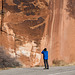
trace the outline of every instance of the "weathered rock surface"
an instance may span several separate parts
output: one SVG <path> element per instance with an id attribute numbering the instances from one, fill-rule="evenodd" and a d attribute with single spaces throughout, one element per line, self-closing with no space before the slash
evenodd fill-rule
<path id="1" fill-rule="evenodd" d="M 75 21 L 75 5 L 74 7 L 75 1 L 73 0 L 4 0 L 3 5 L 2 4 L 1 0 L 0 1 L 0 10 L 2 10 L 2 5 L 3 7 L 3 15 L 0 14 L 1 15 L 0 24 L 1 24 L 0 27 L 1 31 L 0 38 L 0 45 L 4 47 L 6 50 L 11 56 L 12 57 L 17 57 L 21 63 L 27 67 L 30 66 L 41 65 L 43 64 L 42 55 L 41 57 L 41 52 L 46 46 L 49 52 L 49 64 L 52 65 L 52 61 L 57 60 L 62 60 L 68 63 L 70 63 L 75 62 L 75 51 L 74 53 L 75 45 L 74 47 L 75 41 L 75 25 L 74 27 Z"/>

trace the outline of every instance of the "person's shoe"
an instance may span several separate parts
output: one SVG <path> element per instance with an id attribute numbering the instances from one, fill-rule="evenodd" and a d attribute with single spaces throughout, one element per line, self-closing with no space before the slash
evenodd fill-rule
<path id="1" fill-rule="evenodd" d="M 47 69 L 49 69 L 48 67 Z"/>

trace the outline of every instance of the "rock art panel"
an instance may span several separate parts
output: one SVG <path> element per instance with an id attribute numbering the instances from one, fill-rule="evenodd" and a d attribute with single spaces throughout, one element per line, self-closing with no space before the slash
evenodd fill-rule
<path id="1" fill-rule="evenodd" d="M 2 46 L 4 46 L 8 53 L 13 57 L 17 57 L 21 62 L 23 64 L 26 66 L 34 66 L 39 64 L 40 63 L 41 55 L 40 56 L 41 49 L 45 48 L 44 47 L 43 43 L 40 43 L 44 40 L 45 42 L 47 38 L 46 37 L 47 29 L 46 29 L 48 24 L 49 12 L 49 1 L 41 0 L 4 0 L 3 8 L 5 13 L 4 14 L 3 20 L 2 31 Z M 43 45 L 43 48 L 40 46 Z"/>

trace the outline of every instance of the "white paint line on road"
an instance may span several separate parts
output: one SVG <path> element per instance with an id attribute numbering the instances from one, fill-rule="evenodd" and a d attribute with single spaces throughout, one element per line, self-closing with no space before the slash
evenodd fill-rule
<path id="1" fill-rule="evenodd" d="M 65 73 L 74 72 L 75 70 L 73 70 L 71 71 L 62 72 L 51 74 L 47 74 L 50 75 L 57 75 Z"/>

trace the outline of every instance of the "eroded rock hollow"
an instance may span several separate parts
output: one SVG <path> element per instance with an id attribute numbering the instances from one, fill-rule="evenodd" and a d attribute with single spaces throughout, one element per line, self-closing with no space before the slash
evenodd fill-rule
<path id="1" fill-rule="evenodd" d="M 30 66 L 43 65 L 43 62 L 41 52 L 45 47 L 48 49 L 49 53 L 49 64 L 52 65 L 53 61 L 56 60 L 62 60 L 67 63 L 71 63 L 75 62 L 75 45 L 74 47 L 75 41 L 75 5 L 75 0 L 0 0 L 0 35 L 0 46 L 4 47 L 7 53 L 8 53 L 12 56 L 10 57 L 16 57 L 19 61 L 20 62 L 26 67 Z"/>

